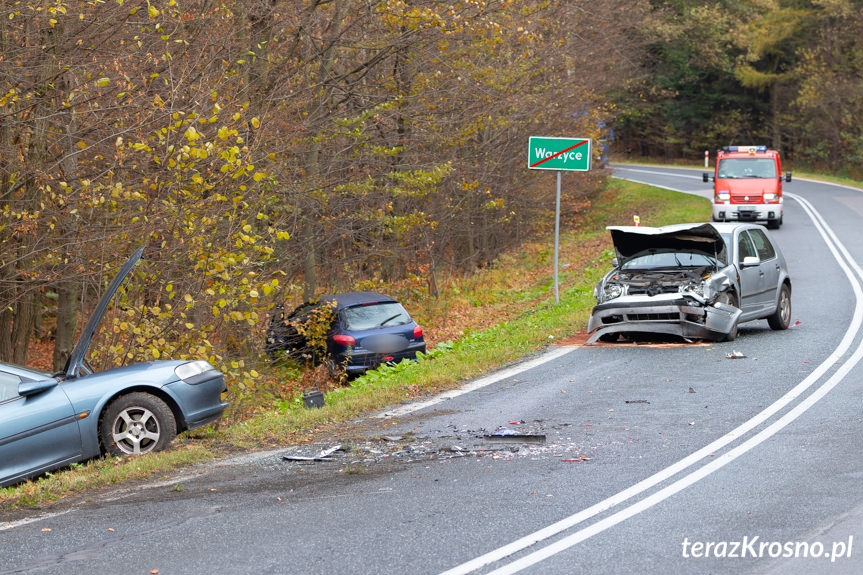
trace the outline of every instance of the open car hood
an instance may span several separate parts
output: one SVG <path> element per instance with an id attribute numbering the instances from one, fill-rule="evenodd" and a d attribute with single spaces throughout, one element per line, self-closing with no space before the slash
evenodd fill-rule
<path id="1" fill-rule="evenodd" d="M 141 258 L 145 247 L 141 245 L 132 255 L 119 271 L 106 291 L 102 296 L 79 337 L 66 363 L 64 370 L 65 378 L 69 379 L 77 377 L 90 345 L 92 338 L 114 295 L 131 270 Z"/>
<path id="2" fill-rule="evenodd" d="M 727 253 L 725 244 L 718 230 L 708 223 L 680 224 L 659 227 L 627 226 L 609 226 L 605 229 L 610 231 L 620 266 L 635 257 L 649 253 L 658 253 L 681 252 L 699 254 L 715 258 L 724 266 L 727 261 Z"/>

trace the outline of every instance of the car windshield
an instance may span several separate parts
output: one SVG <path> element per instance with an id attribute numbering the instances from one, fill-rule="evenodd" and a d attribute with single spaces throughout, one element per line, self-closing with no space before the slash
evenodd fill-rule
<path id="1" fill-rule="evenodd" d="M 355 331 L 361 331 L 407 324 L 412 320 L 400 303 L 393 302 L 363 305 L 346 308 L 341 312 L 345 329 Z"/>
<path id="2" fill-rule="evenodd" d="M 775 162 L 772 158 L 728 158 L 719 160 L 718 173 L 718 177 L 722 179 L 777 178 Z"/>
<path id="3" fill-rule="evenodd" d="M 715 258 L 702 254 L 686 252 L 664 252 L 660 253 L 651 253 L 635 257 L 625 262 L 621 267 L 622 270 L 667 269 L 673 269 L 687 267 L 702 267 L 706 266 L 717 267 L 717 261 Z"/>

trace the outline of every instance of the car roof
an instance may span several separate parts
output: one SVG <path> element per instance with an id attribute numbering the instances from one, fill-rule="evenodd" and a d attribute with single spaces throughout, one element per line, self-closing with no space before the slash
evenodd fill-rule
<path id="1" fill-rule="evenodd" d="M 350 307 L 367 304 L 380 303 L 397 303 L 397 300 L 385 295 L 375 292 L 360 291 L 356 292 L 347 292 L 320 297 L 320 301 L 332 301 L 336 302 L 336 311 Z"/>
<path id="2" fill-rule="evenodd" d="M 49 378 L 52 375 L 48 372 L 14 364 L 5 362 L 0 362 L 0 372 L 3 372 L 19 376 L 24 378 L 36 380 Z"/>

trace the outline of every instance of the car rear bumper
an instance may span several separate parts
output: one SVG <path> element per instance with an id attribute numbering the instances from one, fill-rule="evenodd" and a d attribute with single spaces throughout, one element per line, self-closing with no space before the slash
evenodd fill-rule
<path id="1" fill-rule="evenodd" d="M 221 400 L 222 394 L 228 389 L 224 377 L 219 371 L 211 370 L 189 382 L 181 380 L 167 385 L 163 389 L 172 396 L 183 413 L 182 429 L 193 429 L 213 422 L 219 419 L 229 404 Z"/>
<path id="2" fill-rule="evenodd" d="M 595 306 L 589 319 L 588 332 L 591 336 L 586 343 L 594 343 L 602 336 L 607 334 L 646 333 L 677 335 L 684 338 L 718 340 L 724 339 L 733 329 L 741 313 L 738 308 L 720 303 L 706 306 L 692 299 L 675 294 L 665 294 L 658 296 L 624 296 Z"/>
<path id="3" fill-rule="evenodd" d="M 410 345 L 408 348 L 398 352 L 388 353 L 379 353 L 355 348 L 349 353 L 337 354 L 335 358 L 336 362 L 345 366 L 345 370 L 350 374 L 360 374 L 366 371 L 377 368 L 384 363 L 397 363 L 405 359 L 412 360 L 416 359 L 417 353 L 426 351 L 426 345 L 423 341 L 419 343 Z"/>
<path id="4" fill-rule="evenodd" d="M 778 220 L 782 219 L 783 211 L 783 203 L 757 204 L 747 204 L 713 203 L 713 217 L 714 221 L 765 221 Z"/>

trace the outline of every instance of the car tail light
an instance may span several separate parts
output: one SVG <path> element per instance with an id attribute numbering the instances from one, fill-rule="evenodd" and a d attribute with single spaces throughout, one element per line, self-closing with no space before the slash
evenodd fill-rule
<path id="1" fill-rule="evenodd" d="M 413 337 L 416 338 L 423 336 L 423 332 L 422 328 L 418 325 L 414 328 L 413 335 Z"/>
<path id="2" fill-rule="evenodd" d="M 342 345 L 351 346 L 356 345 L 356 341 L 355 338 L 349 335 L 339 334 L 333 335 L 333 340 L 337 343 Z"/>

